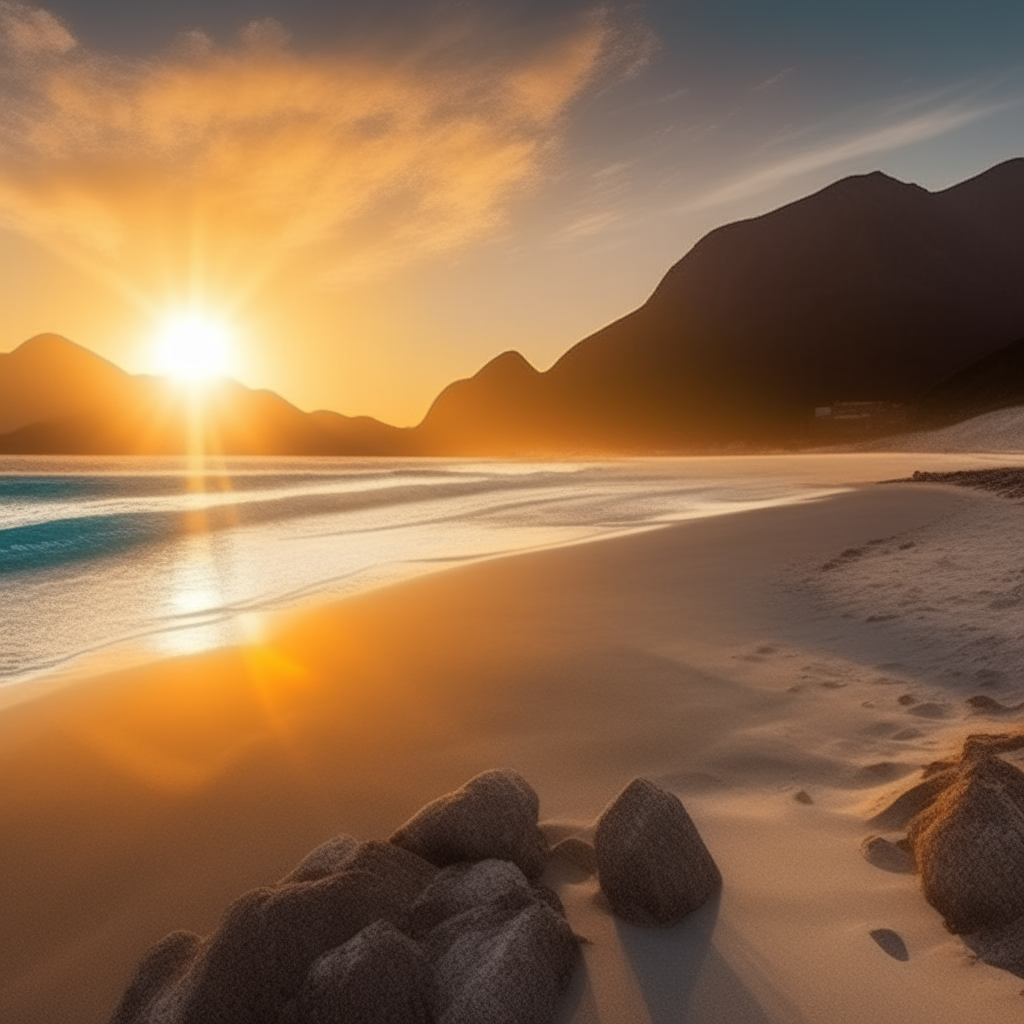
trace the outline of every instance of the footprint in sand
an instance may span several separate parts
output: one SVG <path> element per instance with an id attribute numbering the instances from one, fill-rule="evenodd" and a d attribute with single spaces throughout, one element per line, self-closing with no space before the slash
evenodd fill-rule
<path id="1" fill-rule="evenodd" d="M 1003 704 L 988 695 L 976 695 L 967 699 L 966 703 L 969 707 L 972 714 L 981 714 L 998 716 L 1016 713 L 1024 708 L 1024 705 L 1019 704 L 1010 706 Z"/>
<path id="2" fill-rule="evenodd" d="M 948 717 L 951 710 L 948 705 L 932 702 L 927 702 L 908 709 L 907 714 L 929 719 L 942 719 Z"/>
<path id="3" fill-rule="evenodd" d="M 885 928 L 871 930 L 870 936 L 885 953 L 897 960 L 905 962 L 909 960 L 909 953 L 903 939 L 895 931 Z"/>
<path id="4" fill-rule="evenodd" d="M 916 739 L 921 737 L 925 734 L 921 730 L 914 728 L 906 728 L 892 735 L 892 739 L 902 741 Z"/>

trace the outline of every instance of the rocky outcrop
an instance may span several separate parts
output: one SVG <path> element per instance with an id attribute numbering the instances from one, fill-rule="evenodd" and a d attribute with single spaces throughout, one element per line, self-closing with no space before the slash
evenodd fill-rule
<path id="1" fill-rule="evenodd" d="M 501 770 L 482 773 L 460 789 L 429 804 L 385 842 L 336 836 L 310 853 L 276 885 L 247 892 L 230 906 L 215 932 L 206 939 L 183 931 L 169 935 L 146 954 L 112 1018 L 113 1024 L 550 1024 L 577 962 L 579 945 L 556 893 L 538 881 L 549 854 L 538 824 L 538 796 L 515 771 Z M 603 812 L 593 847 L 578 837 L 562 841 L 560 855 L 591 873 L 595 866 L 615 912 L 634 923 L 668 925 L 701 904 L 722 883 L 719 873 L 679 800 L 644 780 L 636 780 Z"/>
<path id="2" fill-rule="evenodd" d="M 1007 925 L 1024 913 L 1024 773 L 990 753 L 966 760 L 951 783 L 935 801 L 909 824 L 908 836 L 927 900 L 941 913 L 949 930 L 958 934 Z"/>
<path id="3" fill-rule="evenodd" d="M 458 790 L 441 797 L 424 807 L 389 838 L 391 842 L 411 851 L 440 867 L 459 862 L 495 859 L 513 861 L 529 878 L 538 878 L 547 860 L 547 845 L 538 828 L 539 801 L 536 793 L 521 775 L 508 769 L 485 772 L 475 777 Z"/>
<path id="4" fill-rule="evenodd" d="M 356 839 L 347 834 L 334 837 L 312 851 L 287 875 L 281 879 L 281 884 L 316 880 L 340 870 L 348 859 L 354 855 L 360 844 Z"/>
<path id="5" fill-rule="evenodd" d="M 959 757 L 933 763 L 925 768 L 923 780 L 871 820 L 892 827 L 907 825 L 907 838 L 896 845 L 876 836 L 864 841 L 865 856 L 882 867 L 889 867 L 890 855 L 904 847 L 911 852 L 926 900 L 939 912 L 951 933 L 965 935 L 981 959 L 1024 976 L 1024 814 L 1024 774 L 1000 755 L 1024 747 L 1024 734 L 997 734 L 968 736 Z"/>

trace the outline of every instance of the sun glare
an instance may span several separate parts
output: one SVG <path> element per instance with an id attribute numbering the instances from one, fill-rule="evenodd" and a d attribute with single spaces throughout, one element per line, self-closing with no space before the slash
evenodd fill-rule
<path id="1" fill-rule="evenodd" d="M 157 362 L 161 373 L 183 380 L 200 381 L 224 376 L 228 373 L 230 332 L 224 324 L 204 315 L 192 313 L 178 313 L 167 317 L 159 329 L 157 339 Z"/>

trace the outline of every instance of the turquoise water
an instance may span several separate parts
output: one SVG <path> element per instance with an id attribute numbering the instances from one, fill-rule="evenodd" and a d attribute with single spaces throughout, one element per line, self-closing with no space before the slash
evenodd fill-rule
<path id="1" fill-rule="evenodd" d="M 766 477 L 717 479 L 673 471 L 655 461 L 535 464 L 454 460 L 286 459 L 229 459 L 214 466 L 177 459 L 71 459 L 7 457 L 0 466 L 0 685 L 65 670 L 101 652 L 111 664 L 207 649 L 245 639 L 260 613 L 344 596 L 465 561 L 601 538 L 693 518 L 801 500 L 825 492 Z"/>

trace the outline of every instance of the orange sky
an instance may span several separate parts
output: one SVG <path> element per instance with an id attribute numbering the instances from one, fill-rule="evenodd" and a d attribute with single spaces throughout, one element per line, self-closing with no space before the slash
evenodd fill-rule
<path id="1" fill-rule="evenodd" d="M 273 388 L 300 406 L 370 414 L 399 425 L 417 422 L 441 387 L 509 347 L 544 369 L 573 342 L 641 303 L 665 270 L 707 229 L 797 197 L 846 173 L 882 168 L 935 188 L 1014 153 L 966 142 L 986 124 L 996 134 L 1000 114 L 1014 102 L 974 84 L 886 93 L 837 106 L 825 122 L 783 51 L 717 52 L 706 38 L 707 66 L 677 61 L 672 23 L 631 9 L 566 7 L 535 31 L 514 32 L 464 5 L 402 41 L 341 35 L 321 45 L 290 37 L 282 22 L 262 17 L 218 38 L 190 28 L 153 53 L 79 42 L 80 25 L 49 10 L 0 0 L 0 352 L 43 330 L 60 332 L 135 372 L 155 371 L 160 322 L 181 309 L 205 310 L 233 328 L 232 374 L 249 385 Z M 936 161 L 936 139 L 950 143 Z"/>

